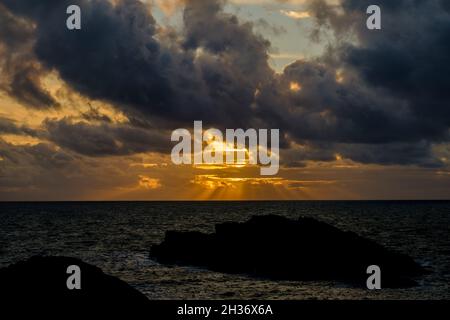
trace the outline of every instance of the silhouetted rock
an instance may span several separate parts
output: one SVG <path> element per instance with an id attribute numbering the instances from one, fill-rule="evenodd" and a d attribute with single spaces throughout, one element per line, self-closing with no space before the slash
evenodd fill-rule
<path id="1" fill-rule="evenodd" d="M 378 265 L 381 269 L 381 277 L 382 287 L 403 287 L 415 285 L 413 278 L 423 273 L 423 269 L 408 256 L 388 250 L 373 241 L 363 238 L 352 232 L 345 232 L 325 223 L 309 218 L 301 218 L 295 221 L 279 216 L 255 216 L 245 223 L 224 223 L 216 225 L 214 234 L 205 234 L 198 232 L 184 232 L 170 231 L 166 232 L 165 239 L 161 244 L 152 246 L 150 256 L 161 263 L 197 266 L 220 272 L 248 274 L 254 276 L 283 280 L 336 280 L 359 286 L 366 286 L 367 275 L 366 270 L 369 265 Z"/>
<path id="2" fill-rule="evenodd" d="M 67 308 L 67 313 L 85 311 L 108 314 L 118 311 L 123 312 L 134 311 L 146 308 L 149 301 L 144 295 L 120 279 L 104 274 L 101 269 L 75 258 L 61 257 L 50 257 L 34 256 L 28 260 L 14 264 L 0 270 L 0 304 L 4 306 L 21 306 L 17 311 L 23 311 L 30 307 L 34 314 L 52 314 L 56 310 Z M 68 290 L 66 283 L 68 278 L 67 269 L 71 265 L 77 265 L 81 271 L 81 290 Z M 65 314 L 60 314 L 62 319 Z"/>

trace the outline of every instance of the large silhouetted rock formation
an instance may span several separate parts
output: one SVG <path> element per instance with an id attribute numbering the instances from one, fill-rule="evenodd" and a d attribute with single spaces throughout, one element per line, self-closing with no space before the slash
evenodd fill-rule
<path id="1" fill-rule="evenodd" d="M 198 232 L 184 232 L 170 231 L 166 232 L 165 239 L 161 244 L 152 246 L 150 256 L 161 263 L 198 266 L 215 271 L 230 273 L 240 273 L 273 279 L 294 280 L 336 280 L 359 286 L 365 286 L 368 276 L 366 272 L 368 265 L 378 265 L 381 269 L 381 277 L 382 287 L 399 287 L 415 285 L 413 278 L 425 271 L 408 256 L 391 251 L 376 243 L 351 232 L 345 232 L 325 223 L 309 218 L 301 218 L 297 220 L 290 220 L 283 216 L 255 216 L 245 223 L 224 223 L 215 225 L 216 233 L 206 234 Z"/>
<path id="2" fill-rule="evenodd" d="M 141 309 L 145 309 L 149 301 L 143 294 L 118 278 L 104 274 L 99 268 L 74 258 L 62 257 L 47 257 L 35 256 L 26 261 L 16 263 L 0 270 L 0 302 L 2 306 L 9 307 L 14 306 L 16 312 L 29 311 L 35 315 L 54 315 L 55 310 L 65 309 L 66 313 L 60 314 L 60 320 L 75 312 L 86 312 L 100 314 L 110 314 L 116 312 L 124 312 L 129 313 Z M 77 265 L 81 271 L 81 290 L 68 290 L 66 283 L 68 278 L 67 269 L 70 265 Z"/>

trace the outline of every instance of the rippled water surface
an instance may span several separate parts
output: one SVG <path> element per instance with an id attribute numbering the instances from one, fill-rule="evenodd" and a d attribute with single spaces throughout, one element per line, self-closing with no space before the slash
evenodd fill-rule
<path id="1" fill-rule="evenodd" d="M 152 299 L 231 299 L 423 299 L 450 299 L 450 242 L 449 238 L 450 202 L 94 202 L 76 202 L 72 203 L 0 203 L 0 268 L 37 254 L 73 256 L 100 267 L 107 273 L 117 276 L 134 286 Z M 216 223 L 227 221 L 246 221 L 251 215 L 277 214 L 293 218 L 301 216 L 310 216 L 332 224 L 344 230 L 351 230 L 411 256 L 419 262 L 431 268 L 433 272 L 420 280 L 420 286 L 407 289 L 385 289 L 375 292 L 348 287 L 340 283 L 320 282 L 280 282 L 257 279 L 244 276 L 229 275 L 193 268 L 163 266 L 149 259 L 148 254 L 150 246 L 163 240 L 165 230 L 197 230 L 205 232 L 212 232 Z"/>

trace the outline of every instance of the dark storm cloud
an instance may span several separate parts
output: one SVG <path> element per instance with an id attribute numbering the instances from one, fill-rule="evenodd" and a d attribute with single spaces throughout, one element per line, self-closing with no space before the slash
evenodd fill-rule
<path id="1" fill-rule="evenodd" d="M 81 113 L 81 117 L 89 122 L 95 121 L 106 122 L 111 123 L 112 122 L 111 118 L 107 115 L 102 113 L 96 108 L 89 105 L 89 110 Z"/>
<path id="2" fill-rule="evenodd" d="M 75 199 L 87 194 L 94 189 L 94 193 L 99 191 L 103 188 L 114 187 L 112 180 L 118 176 L 117 170 L 108 169 L 108 160 L 100 159 L 94 162 L 71 152 L 55 146 L 49 143 L 40 143 L 36 145 L 11 145 L 0 138 L 0 189 L 0 199 L 7 201 L 18 200 L 41 200 L 45 199 L 58 200 L 70 198 Z"/>
<path id="3" fill-rule="evenodd" d="M 324 29 L 333 32 L 336 39 L 324 55 L 315 59 L 294 62 L 278 76 L 268 65 L 269 42 L 255 33 L 253 24 L 240 22 L 236 16 L 223 12 L 225 1 L 185 0 L 182 32 L 162 33 L 151 14 L 143 4 L 134 0 L 119 1 L 114 5 L 104 0 L 56 1 L 47 0 L 31 2 L 18 0 L 0 0 L 12 13 L 35 23 L 33 53 L 47 70 L 56 69 L 62 78 L 78 91 L 91 98 L 110 101 L 129 115 L 136 127 L 116 128 L 105 119 L 102 124 L 72 123 L 66 119 L 46 122 L 50 139 L 61 146 L 89 155 L 128 154 L 149 150 L 140 142 L 147 138 L 155 144 L 154 150 L 162 150 L 164 144 L 143 129 L 148 121 L 158 121 L 162 128 L 183 125 L 191 126 L 193 120 L 202 120 L 209 126 L 236 128 L 261 127 L 280 128 L 285 138 L 283 145 L 288 147 L 289 140 L 308 146 L 300 153 L 292 153 L 289 162 L 293 163 L 313 159 L 332 160 L 337 153 L 361 163 L 439 165 L 432 152 L 432 144 L 449 141 L 450 111 L 448 104 L 450 93 L 450 15 L 446 1 L 377 1 L 382 8 L 382 31 L 368 31 L 365 24 L 368 1 L 343 0 L 340 6 L 329 5 L 324 1 L 313 1 L 309 8 L 318 24 L 312 38 L 318 39 Z M 65 9 L 70 3 L 82 6 L 82 30 L 73 33 L 65 28 Z M 301 91 L 289 90 L 292 82 L 299 83 Z M 357 43 L 348 40 L 351 32 L 356 37 Z M 18 25 L 13 30 L 27 29 Z"/>
<path id="4" fill-rule="evenodd" d="M 335 147 L 340 151 L 340 155 L 344 158 L 350 159 L 357 162 L 368 164 L 375 163 L 385 165 L 393 165 L 397 164 L 406 165 L 412 165 L 417 164 L 421 166 L 431 168 L 440 167 L 444 164 L 439 159 L 435 159 L 431 156 L 431 144 L 425 141 L 413 143 L 397 143 L 375 144 L 366 145 L 354 144 L 347 144 Z"/>
<path id="5" fill-rule="evenodd" d="M 432 140 L 449 140 L 448 131 L 450 124 L 450 109 L 447 104 L 450 99 L 450 16 L 448 10 L 444 10 L 444 1 L 437 0 L 425 1 L 378 1 L 377 3 L 382 9 L 382 31 L 370 31 L 365 26 L 365 9 L 373 2 L 365 1 L 344 0 L 342 4 L 344 11 L 343 16 L 330 9 L 325 11 L 314 11 L 320 18 L 318 23 L 330 25 L 337 34 L 349 33 L 350 30 L 354 32 L 361 44 L 357 45 L 342 41 L 334 47 L 336 64 L 355 72 L 360 80 L 359 87 L 365 87 L 371 90 L 376 90 L 388 97 L 406 105 L 405 114 L 383 130 L 395 131 L 397 126 L 405 125 L 411 132 L 393 135 L 397 140 L 404 140 L 413 137 L 416 141 L 424 138 Z M 323 1 L 316 1 L 312 8 L 322 8 L 316 4 Z M 402 124 L 403 118 L 409 121 Z M 395 112 L 390 110 L 388 116 Z"/>
<path id="6" fill-rule="evenodd" d="M 433 155 L 431 143 L 449 142 L 450 110 L 448 104 L 450 97 L 450 16 L 442 1 L 381 1 L 377 3 L 382 9 L 382 31 L 371 31 L 366 28 L 366 8 L 373 2 L 367 1 L 343 1 L 341 6 L 328 5 L 325 1 L 312 1 L 309 8 L 315 18 L 317 27 L 312 34 L 314 40 L 325 30 L 334 32 L 336 40 L 324 55 L 313 60 L 295 62 L 286 68 L 278 84 L 278 91 L 274 92 L 272 85 L 261 93 L 258 104 L 263 113 L 272 113 L 288 130 L 295 140 L 321 148 L 325 142 L 327 150 L 363 163 L 397 164 L 417 164 L 425 166 L 435 166 L 444 165 Z M 288 87 L 291 81 L 301 83 L 301 91 L 282 95 L 282 89 Z M 336 79 L 339 71 L 345 79 L 341 84 Z M 358 39 L 357 43 L 348 41 L 350 33 Z M 270 108 L 278 101 L 281 108 Z"/>
<path id="7" fill-rule="evenodd" d="M 13 12 L 31 19 L 37 23 L 35 53 L 47 68 L 58 70 L 62 78 L 76 89 L 92 98 L 108 100 L 126 109 L 133 107 L 143 114 L 163 116 L 172 120 L 189 121 L 200 118 L 220 124 L 226 121 L 233 124 L 238 118 L 243 125 L 251 116 L 251 105 L 256 87 L 267 73 L 271 75 L 266 53 L 269 43 L 261 37 L 253 34 L 251 24 L 241 24 L 235 16 L 223 14 L 223 1 L 187 1 L 184 15 L 185 31 L 182 48 L 175 43 L 167 44 L 156 39 L 157 26 L 153 17 L 142 2 L 131 0 L 118 1 L 116 6 L 105 0 L 83 1 L 42 1 L 30 5 L 25 1 L 3 1 Z M 65 10 L 68 4 L 79 4 L 83 11 L 82 30 L 73 33 L 65 28 Z"/>
<path id="8" fill-rule="evenodd" d="M 8 169 L 11 164 L 15 164 L 19 170 L 21 168 L 32 164 L 31 167 L 35 166 L 48 169 L 64 167 L 69 165 L 75 159 L 70 154 L 62 150 L 59 150 L 49 143 L 41 143 L 34 145 L 28 145 L 16 146 L 8 143 L 0 138 L 0 155 L 3 159 L 0 168 L 0 173 L 6 176 L 6 172 L 3 171 Z"/>
<path id="9" fill-rule="evenodd" d="M 261 113 L 272 113 L 296 139 L 345 143 L 382 143 L 398 141 L 416 141 L 423 136 L 419 133 L 410 130 L 418 124 L 417 119 L 411 116 L 403 101 L 393 98 L 377 88 L 369 88 L 356 81 L 341 84 L 336 81 L 336 68 L 320 62 L 299 61 L 287 66 L 278 83 L 263 89 L 257 100 Z M 299 83 L 301 89 L 297 92 L 289 90 L 290 83 Z M 274 104 L 278 104 L 278 108 L 270 107 Z M 272 89 L 276 85 L 278 92 Z"/>
<path id="10" fill-rule="evenodd" d="M 158 152 L 165 153 L 169 152 L 168 133 L 157 130 L 152 130 L 134 127 L 126 124 L 119 124 L 103 123 L 96 125 L 85 122 L 74 122 L 68 118 L 64 118 L 60 120 L 54 120 L 46 119 L 45 126 L 48 132 L 48 139 L 58 145 L 83 155 L 92 156 L 127 155 L 144 152 Z"/>
<path id="11" fill-rule="evenodd" d="M 213 1 L 191 0 L 187 2 L 184 12 L 184 17 L 185 47 L 192 49 L 201 48 L 205 48 L 219 56 L 218 64 L 232 69 L 234 76 L 233 80 L 254 88 L 258 84 L 263 81 L 265 76 L 269 76 L 273 74 L 267 63 L 268 56 L 267 52 L 270 47 L 270 43 L 262 37 L 253 33 L 253 24 L 249 23 L 241 24 L 236 16 L 223 13 L 223 5 L 226 1 Z M 244 80 L 239 78 L 244 76 Z"/>
<path id="12" fill-rule="evenodd" d="M 33 29 L 30 23 L 13 15 L 0 3 L 0 67 L 2 71 L 0 82 L 0 89 L 7 92 L 23 103 L 31 107 L 42 109 L 57 106 L 56 102 L 47 91 L 42 87 L 40 79 L 45 72 L 36 61 L 33 53 L 31 49 L 33 38 Z"/>
<path id="13" fill-rule="evenodd" d="M 391 143 L 368 144 L 317 142 L 305 144 L 300 148 L 295 148 L 286 149 L 281 151 L 281 157 L 287 167 L 305 167 L 308 161 L 313 161 L 326 162 L 335 160 L 338 158 L 346 160 L 352 160 L 364 164 L 399 165 L 418 165 L 423 167 L 432 168 L 442 167 L 443 163 L 435 157 L 431 156 L 432 152 L 432 145 L 426 141 L 422 141 L 415 143 L 401 143 L 397 142 Z"/>
<path id="14" fill-rule="evenodd" d="M 251 126 L 254 116 L 252 106 L 256 89 L 273 77 L 273 73 L 268 64 L 268 50 L 271 44 L 262 37 L 255 34 L 251 23 L 240 23 L 236 16 L 224 13 L 223 6 L 226 2 L 218 0 L 214 1 L 188 0 L 186 4 L 183 16 L 184 25 L 183 36 L 183 46 L 187 52 L 194 52 L 195 64 L 202 84 L 204 97 L 206 97 L 207 109 L 202 118 L 206 120 L 210 119 L 221 127 L 225 126 L 240 127 Z"/>
<path id="15" fill-rule="evenodd" d="M 39 132 L 26 126 L 22 125 L 20 126 L 16 124 L 16 122 L 10 119 L 2 117 L 0 117 L 0 134 L 8 134 L 25 135 L 37 137 L 39 134 Z"/>

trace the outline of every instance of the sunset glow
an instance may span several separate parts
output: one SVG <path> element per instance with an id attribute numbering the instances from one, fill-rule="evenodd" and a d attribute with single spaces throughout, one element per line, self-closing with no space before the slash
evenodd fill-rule
<path id="1" fill-rule="evenodd" d="M 200 1 L 104 1 L 105 10 L 97 11 L 94 2 L 86 2 L 83 28 L 79 31 L 59 30 L 57 26 L 65 27 L 65 8 L 58 6 L 47 9 L 63 11 L 62 20 L 48 23 L 49 16 L 13 5 L 8 1 L 0 1 L 0 23 L 4 30 L 15 30 L 0 39 L 0 200 L 114 200 L 255 199 L 437 199 L 449 197 L 450 183 L 447 100 L 444 80 L 418 78 L 442 67 L 433 64 L 447 54 L 428 50 L 426 54 L 437 54 L 423 62 L 421 49 L 409 42 L 409 31 L 392 36 L 387 29 L 377 35 L 355 28 L 367 15 L 342 5 L 340 1 L 324 1 L 322 12 L 309 1 L 221 1 L 205 10 Z M 191 132 L 194 121 L 203 121 L 204 130 L 216 128 L 225 134 L 226 129 L 279 130 L 279 169 L 270 177 L 262 176 L 259 152 L 274 155 L 258 143 L 257 153 L 249 147 L 211 137 L 201 142 L 202 154 L 192 148 L 186 158 L 203 160 L 175 165 L 170 155 L 175 144 L 170 134 L 179 127 Z M 390 40 L 398 36 L 403 38 L 396 43 L 395 63 L 377 49 L 391 48 Z M 398 61 L 414 61 L 398 70 L 399 78 L 385 79 L 393 70 L 384 70 L 385 66 L 398 65 Z M 99 29 L 94 15 L 102 11 L 112 30 Z M 389 61 L 369 65 L 368 51 Z M 243 159 L 227 163 L 226 154 L 245 154 Z M 213 161 L 204 154 L 205 149 L 213 156 L 223 154 L 221 161 Z M 399 30 L 406 30 L 402 19 L 395 19 Z M 416 73 L 406 69 L 410 66 L 421 67 Z M 441 95 L 437 98 L 434 88 L 440 88 Z"/>

